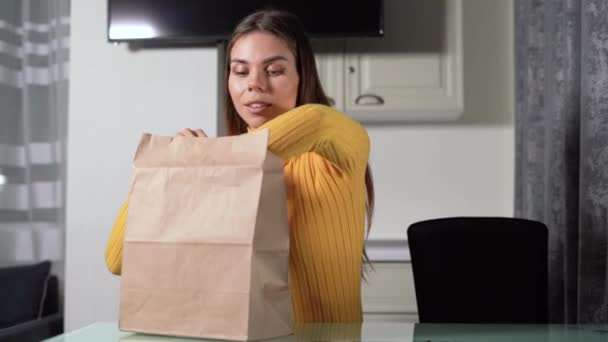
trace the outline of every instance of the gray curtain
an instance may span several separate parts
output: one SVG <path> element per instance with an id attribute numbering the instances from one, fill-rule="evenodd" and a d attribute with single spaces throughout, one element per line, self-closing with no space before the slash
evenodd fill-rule
<path id="1" fill-rule="evenodd" d="M 515 204 L 516 216 L 539 220 L 549 227 L 549 286 L 550 318 L 552 322 L 582 323 L 608 323 L 608 49 L 608 0 L 515 0 L 516 118 L 516 147 Z"/>
<path id="2" fill-rule="evenodd" d="M 0 190 L 0 266 L 23 263 L 30 263 L 44 259 L 55 261 L 54 267 L 63 266 L 65 213 L 65 144 L 66 140 L 69 42 L 69 0 L 0 0 L 0 174 L 5 183 Z M 62 268 L 57 272 L 61 276 Z"/>

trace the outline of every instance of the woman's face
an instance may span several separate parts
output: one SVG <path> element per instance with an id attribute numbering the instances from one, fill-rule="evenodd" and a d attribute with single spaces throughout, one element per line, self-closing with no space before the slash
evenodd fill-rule
<path id="1" fill-rule="evenodd" d="M 228 81 L 228 87 L 231 98 L 236 110 L 242 119 L 252 128 L 257 128 L 266 122 L 295 107 L 297 97 L 299 78 L 297 71 L 295 57 L 284 41 L 271 33 L 260 31 L 255 31 L 244 35 L 237 39 L 230 52 L 230 71 Z"/>

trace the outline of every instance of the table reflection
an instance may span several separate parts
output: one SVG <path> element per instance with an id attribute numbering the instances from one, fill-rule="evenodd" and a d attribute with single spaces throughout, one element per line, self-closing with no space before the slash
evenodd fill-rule
<path id="1" fill-rule="evenodd" d="M 500 324 L 496 325 L 478 324 L 416 324 L 389 322 L 369 322 L 362 324 L 304 324 L 295 327 L 293 335 L 267 340 L 272 342 L 337 341 L 355 341 L 386 342 L 391 341 L 412 342 L 474 342 L 478 341 L 501 342 L 594 342 L 599 341 L 608 342 L 608 326 L 600 325 L 516 325 Z M 198 339 L 171 337 L 140 334 L 133 334 L 119 338 L 124 342 L 181 342 L 208 341 L 203 339 Z"/>

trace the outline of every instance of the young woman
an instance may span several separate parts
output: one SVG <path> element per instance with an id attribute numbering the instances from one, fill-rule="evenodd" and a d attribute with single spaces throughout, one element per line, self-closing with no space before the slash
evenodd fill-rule
<path id="1" fill-rule="evenodd" d="M 328 106 L 329 102 L 320 83 L 310 42 L 298 18 L 286 12 L 270 10 L 257 12 L 243 19 L 236 28 L 227 47 L 225 112 L 229 134 L 234 135 L 265 128 L 270 130 L 269 150 L 283 159 L 288 199 L 288 217 L 290 228 L 290 258 L 289 277 L 296 322 L 362 322 L 361 287 L 362 265 L 365 259 L 364 240 L 371 221 L 374 199 L 372 179 L 368 163 L 370 145 L 366 130 L 360 124 Z M 106 260 L 109 270 L 118 275 L 121 271 L 122 247 L 128 203 L 124 203 L 114 225 L 106 253 Z M 202 129 L 182 129 L 178 136 L 207 137 Z"/>

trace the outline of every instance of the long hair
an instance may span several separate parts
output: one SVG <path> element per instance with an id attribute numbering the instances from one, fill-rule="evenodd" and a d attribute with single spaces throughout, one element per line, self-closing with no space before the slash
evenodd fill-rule
<path id="1" fill-rule="evenodd" d="M 329 101 L 322 87 L 319 77 L 311 44 L 299 19 L 294 15 L 288 12 L 277 10 L 262 10 L 254 13 L 244 18 L 236 27 L 226 47 L 226 58 L 224 74 L 225 95 L 224 100 L 224 108 L 228 134 L 233 135 L 247 133 L 247 125 L 237 112 L 230 97 L 228 87 L 228 80 L 230 72 L 230 55 L 235 42 L 244 35 L 251 32 L 259 31 L 272 33 L 284 41 L 296 58 L 296 66 L 299 77 L 299 82 L 296 102 L 296 106 L 311 103 L 317 103 L 329 106 Z M 371 228 L 374 206 L 374 190 L 371 170 L 368 163 L 365 174 L 366 197 L 366 206 L 367 236 Z M 364 246 L 363 251 L 364 262 L 370 263 Z"/>

